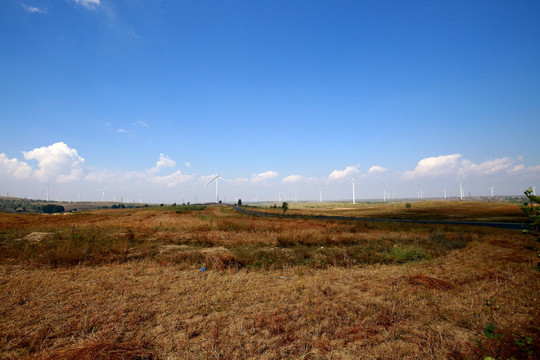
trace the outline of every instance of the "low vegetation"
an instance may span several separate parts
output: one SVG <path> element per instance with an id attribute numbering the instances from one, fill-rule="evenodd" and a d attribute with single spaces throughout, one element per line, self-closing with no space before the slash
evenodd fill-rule
<path id="1" fill-rule="evenodd" d="M 531 359 L 539 355 L 538 300 L 540 281 L 533 265 L 537 250 L 527 235 L 517 231 L 465 226 L 254 217 L 225 206 L 182 205 L 131 209 L 113 209 L 54 215 L 0 213 L 0 358 L 45 359 L 113 359 L 260 358 L 264 359 L 301 358 L 346 358 Z M 482 216 L 499 220 L 504 212 L 487 208 Z M 468 214 L 465 206 L 463 218 L 479 216 L 477 209 Z"/>
<path id="2" fill-rule="evenodd" d="M 527 217 L 516 204 L 505 202 L 459 201 L 416 201 L 418 202 L 366 203 L 290 203 L 288 213 L 298 215 L 331 215 L 355 217 L 397 219 L 424 220 L 484 221 L 499 222 L 525 222 Z M 262 211 L 278 213 L 273 204 L 257 206 L 257 211 Z M 521 203 L 528 198 L 521 197 Z"/>

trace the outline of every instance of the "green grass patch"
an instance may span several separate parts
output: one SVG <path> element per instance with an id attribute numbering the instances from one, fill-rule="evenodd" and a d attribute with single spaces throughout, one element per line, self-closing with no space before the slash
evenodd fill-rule
<path id="1" fill-rule="evenodd" d="M 414 262 L 424 260 L 430 258 L 429 254 L 423 249 L 415 246 L 405 246 L 395 245 L 386 256 L 386 259 L 390 260 L 391 262 L 401 264 L 410 262 Z"/>

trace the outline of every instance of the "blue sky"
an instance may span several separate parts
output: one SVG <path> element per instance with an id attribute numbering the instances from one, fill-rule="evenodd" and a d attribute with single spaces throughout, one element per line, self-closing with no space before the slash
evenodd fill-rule
<path id="1" fill-rule="evenodd" d="M 524 188 L 540 183 L 540 149 L 536 138 L 540 114 L 540 3 L 536 1 L 277 1 L 7 0 L 0 2 L 0 167 L 0 193 L 44 199 L 47 183 L 53 198 L 61 200 L 99 200 L 103 194 L 95 189 L 105 187 L 107 200 L 166 202 L 215 200 L 214 186 L 205 186 L 216 169 L 227 181 L 221 182 L 220 198 L 227 201 L 243 200 L 318 199 L 321 188 L 326 200 L 351 198 L 351 179 L 355 177 L 357 198 L 382 198 L 385 190 L 399 197 L 415 197 L 421 189 L 426 197 L 442 196 L 445 187 L 449 196 L 457 196 L 460 181 L 469 195 L 486 195 L 494 185 L 496 194 L 521 194 Z"/>

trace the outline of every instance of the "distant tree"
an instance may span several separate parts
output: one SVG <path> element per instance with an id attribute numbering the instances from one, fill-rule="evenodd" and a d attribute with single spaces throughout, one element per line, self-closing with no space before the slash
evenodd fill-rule
<path id="1" fill-rule="evenodd" d="M 63 213 L 65 210 L 63 206 L 54 204 L 47 204 L 42 207 L 42 212 L 51 214 L 54 213 Z"/>
<path id="2" fill-rule="evenodd" d="M 535 237 L 537 242 L 540 242 L 540 196 L 533 195 L 533 190 L 530 188 L 524 191 L 525 196 L 528 198 L 529 202 L 522 205 L 520 207 L 527 215 L 531 221 L 527 225 L 527 229 L 523 230 L 524 233 L 531 235 Z M 540 271 L 540 261 L 535 268 L 536 270 Z M 538 255 L 540 258 L 540 253 Z"/>
<path id="3" fill-rule="evenodd" d="M 283 202 L 281 207 L 283 210 L 284 215 L 288 209 L 289 204 L 287 202 Z"/>
<path id="4" fill-rule="evenodd" d="M 540 197 L 533 194 L 533 190 L 530 188 L 524 191 L 525 196 L 528 198 L 529 202 L 522 205 L 520 207 L 527 215 L 529 217 L 530 221 L 528 225 L 528 229 L 524 232 L 537 236 L 536 240 L 540 242 Z"/>
<path id="5" fill-rule="evenodd" d="M 242 200 L 240 199 L 238 199 L 237 205 L 240 206 L 242 206 Z"/>

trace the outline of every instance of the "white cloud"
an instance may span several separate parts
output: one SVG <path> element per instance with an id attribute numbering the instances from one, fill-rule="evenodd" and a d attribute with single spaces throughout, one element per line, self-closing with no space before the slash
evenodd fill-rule
<path id="1" fill-rule="evenodd" d="M 192 167 L 190 166 L 192 165 L 188 162 L 185 162 L 184 165 L 188 168 Z"/>
<path id="2" fill-rule="evenodd" d="M 524 170 L 525 168 L 526 167 L 522 164 L 518 165 L 517 165 L 513 167 L 510 171 L 514 173 L 520 172 Z"/>
<path id="3" fill-rule="evenodd" d="M 382 173 L 387 171 L 387 169 L 381 166 L 377 165 L 375 165 L 370 168 L 368 172 L 369 174 L 373 174 Z"/>
<path id="4" fill-rule="evenodd" d="M 46 10 L 42 10 L 38 8 L 33 6 L 29 6 L 24 4 L 22 4 L 22 6 L 27 12 L 32 13 L 46 14 Z"/>
<path id="5" fill-rule="evenodd" d="M 116 131 L 119 133 L 129 133 L 130 131 L 126 129 L 120 128 Z"/>
<path id="6" fill-rule="evenodd" d="M 99 5 L 100 5 L 100 0 L 72 0 L 76 3 L 88 8 L 94 8 Z"/>
<path id="7" fill-rule="evenodd" d="M 504 157 L 496 159 L 487 161 L 479 164 L 475 164 L 468 160 L 463 160 L 463 164 L 460 170 L 460 175 L 464 176 L 472 173 L 482 175 L 489 175 L 509 169 L 512 165 L 512 160 L 508 157 Z"/>
<path id="8" fill-rule="evenodd" d="M 91 171 L 85 176 L 85 180 L 94 182 L 98 182 L 100 183 L 105 181 L 109 181 L 115 179 L 120 179 L 120 174 L 107 170 L 98 170 L 96 171 Z"/>
<path id="9" fill-rule="evenodd" d="M 228 182 L 241 185 L 248 183 L 250 180 L 250 179 L 242 177 L 238 178 L 235 178 L 231 180 L 228 180 Z"/>
<path id="10" fill-rule="evenodd" d="M 77 150 L 72 149 L 62 142 L 58 142 L 50 146 L 38 148 L 28 152 L 23 152 L 24 158 L 28 160 L 37 160 L 39 169 L 35 171 L 35 176 L 41 181 L 46 181 L 54 179 L 59 182 L 65 182 L 74 181 L 82 178 L 83 172 L 84 159 L 78 155 Z"/>
<path id="11" fill-rule="evenodd" d="M 286 177 L 280 182 L 285 183 L 292 183 L 290 184 L 299 183 L 310 183 L 323 181 L 325 181 L 315 177 L 306 177 L 299 175 L 290 175 Z"/>
<path id="12" fill-rule="evenodd" d="M 170 175 L 162 176 L 152 176 L 147 180 L 158 185 L 163 185 L 169 187 L 173 187 L 179 184 L 188 182 L 194 180 L 194 175 L 182 174 L 180 170 L 178 170 Z"/>
<path id="13" fill-rule="evenodd" d="M 9 159 L 4 153 L 0 153 L 0 179 L 3 175 L 7 175 L 16 179 L 23 179 L 28 177 L 31 175 L 32 171 L 31 167 L 26 163 L 22 162 L 15 158 Z"/>
<path id="14" fill-rule="evenodd" d="M 168 167 L 174 167 L 176 164 L 176 162 L 165 155 L 164 154 L 160 153 L 160 157 L 158 161 L 156 163 L 155 167 L 150 170 L 151 173 L 158 172 L 161 168 Z"/>
<path id="15" fill-rule="evenodd" d="M 334 180 L 338 180 L 342 179 L 346 177 L 349 177 L 359 172 L 357 166 L 348 166 L 343 170 L 335 170 L 329 175 L 328 180 L 329 181 Z"/>
<path id="16" fill-rule="evenodd" d="M 139 121 L 141 120 L 137 121 L 137 122 L 133 124 L 136 125 L 144 127 L 149 128 L 149 125 L 143 121 Z"/>
<path id="17" fill-rule="evenodd" d="M 461 154 L 455 154 L 451 155 L 444 155 L 436 157 L 431 157 L 420 160 L 414 170 L 403 172 L 402 179 L 407 180 L 411 180 L 420 177 L 435 177 L 450 174 L 456 171 L 459 165 L 459 159 L 461 158 Z"/>
<path id="18" fill-rule="evenodd" d="M 520 164 L 515 166 L 510 170 L 510 173 L 520 173 L 534 175 L 537 173 L 540 173 L 540 165 L 526 167 L 524 164 Z"/>
<path id="19" fill-rule="evenodd" d="M 274 171 L 267 171 L 262 173 L 254 175 L 253 176 L 250 181 L 254 183 L 256 183 L 275 178 L 278 176 L 278 173 Z"/>
<path id="20" fill-rule="evenodd" d="M 307 179 L 306 178 L 300 175 L 289 175 L 282 180 L 282 183 L 296 183 L 303 182 Z"/>
<path id="21" fill-rule="evenodd" d="M 94 169 L 89 171 L 84 178 L 85 181 L 100 183 L 113 183 L 120 184 L 134 180 L 144 180 L 148 178 L 148 173 L 139 171 L 116 170 L 102 169 Z"/>

